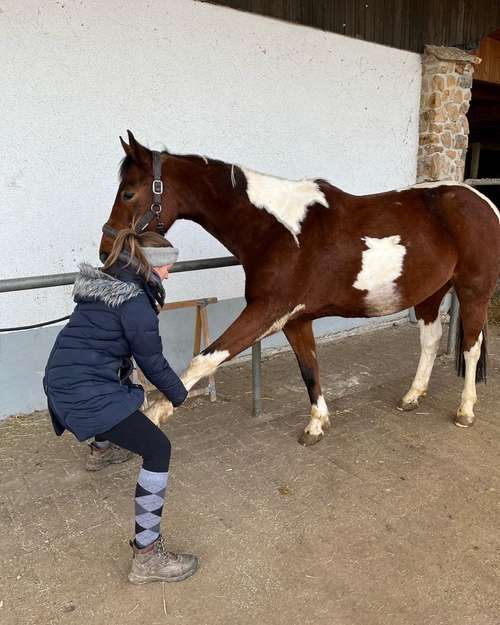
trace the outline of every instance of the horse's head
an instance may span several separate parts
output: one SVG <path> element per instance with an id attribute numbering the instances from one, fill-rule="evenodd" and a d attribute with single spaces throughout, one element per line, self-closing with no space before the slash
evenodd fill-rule
<path id="1" fill-rule="evenodd" d="M 129 143 L 128 144 L 120 137 L 121 143 L 126 155 L 121 165 L 120 174 L 120 182 L 110 216 L 105 225 L 104 235 L 101 240 L 99 252 L 102 261 L 110 254 L 113 243 L 112 231 L 125 228 L 138 221 L 140 229 L 156 231 L 166 233 L 178 216 L 178 206 L 174 185 L 167 185 L 166 175 L 162 174 L 162 170 L 169 156 L 166 152 L 156 153 L 143 146 L 136 140 L 131 132 L 127 130 Z"/>

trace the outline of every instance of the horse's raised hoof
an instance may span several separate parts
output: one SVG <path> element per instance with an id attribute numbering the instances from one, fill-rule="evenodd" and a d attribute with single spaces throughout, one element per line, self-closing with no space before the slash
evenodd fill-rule
<path id="1" fill-rule="evenodd" d="M 163 399 L 149 403 L 148 408 L 143 410 L 144 414 L 158 427 L 166 422 L 173 414 L 173 405 L 167 400 Z"/>
<path id="2" fill-rule="evenodd" d="M 299 443 L 304 446 L 311 446 L 319 442 L 323 438 L 324 434 L 322 433 L 316 434 L 312 434 L 304 430 L 298 440 Z"/>

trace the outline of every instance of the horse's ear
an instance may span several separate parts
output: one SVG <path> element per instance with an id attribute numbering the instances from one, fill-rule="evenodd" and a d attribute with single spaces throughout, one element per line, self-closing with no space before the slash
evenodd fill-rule
<path id="1" fill-rule="evenodd" d="M 131 156 L 138 165 L 140 165 L 149 170 L 152 165 L 152 156 L 151 151 L 147 148 L 141 145 L 135 138 L 131 131 L 127 130 L 128 137 L 129 141 L 129 145 L 125 149 L 126 143 L 124 146 L 126 153 Z M 124 143 L 122 141 L 122 146 Z"/>
<path id="2" fill-rule="evenodd" d="M 124 140 L 120 135 L 120 141 L 126 155 L 132 157 L 132 152 L 131 148 Z"/>

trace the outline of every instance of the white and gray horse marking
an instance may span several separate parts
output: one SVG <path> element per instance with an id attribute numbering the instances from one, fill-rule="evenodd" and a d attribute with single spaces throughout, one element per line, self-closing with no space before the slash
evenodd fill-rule
<path id="1" fill-rule="evenodd" d="M 406 253 L 406 247 L 401 244 L 399 234 L 382 238 L 362 237 L 367 247 L 362 254 L 362 267 L 353 285 L 355 289 L 367 291 L 365 302 L 368 312 L 375 313 L 380 315 L 389 314 L 396 311 L 400 303 L 400 295 L 395 281 L 401 276 L 403 269 L 403 264 Z"/>
<path id="2" fill-rule="evenodd" d="M 421 319 L 419 320 L 421 352 L 416 374 L 410 389 L 403 398 L 401 404 L 401 409 L 410 409 L 418 406 L 420 398 L 425 397 L 433 367 L 438 350 L 442 333 L 442 325 L 439 313 L 437 317 L 433 322 L 427 324 Z"/>
<path id="3" fill-rule="evenodd" d="M 316 403 L 312 404 L 311 409 L 310 420 L 304 431 L 312 436 L 322 436 L 324 433 L 324 429 L 327 429 L 330 425 L 329 412 L 323 395 L 318 397 L 318 398 Z"/>
<path id="4" fill-rule="evenodd" d="M 476 387 L 476 368 L 481 355 L 481 347 L 483 340 L 483 332 L 481 331 L 476 342 L 469 350 L 464 352 L 465 366 L 465 377 L 464 388 L 461 397 L 461 403 L 457 412 L 458 422 L 456 419 L 455 424 L 460 427 L 467 427 L 474 422 L 474 406 L 477 400 Z"/>
<path id="5" fill-rule="evenodd" d="M 295 181 L 272 176 L 253 171 L 244 167 L 239 167 L 246 177 L 247 185 L 247 195 L 251 203 L 258 208 L 266 211 L 275 217 L 293 236 L 297 246 L 299 246 L 298 237 L 301 231 L 301 225 L 306 216 L 308 207 L 316 203 L 328 208 L 328 203 L 323 193 L 315 181 L 306 179 Z"/>
<path id="6" fill-rule="evenodd" d="M 213 373 L 221 363 L 229 357 L 229 350 L 216 351 L 205 355 L 201 354 L 193 358 L 187 370 L 181 375 L 181 379 L 186 389 L 189 390 L 201 379 Z"/>
<path id="7" fill-rule="evenodd" d="M 268 336 L 283 329 L 287 322 L 298 312 L 306 308 L 304 304 L 298 304 L 293 310 L 274 321 L 274 322 L 257 340 L 259 341 Z"/>

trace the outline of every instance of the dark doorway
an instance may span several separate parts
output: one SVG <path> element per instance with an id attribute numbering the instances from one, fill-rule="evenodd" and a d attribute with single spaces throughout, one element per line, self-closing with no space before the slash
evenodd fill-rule
<path id="1" fill-rule="evenodd" d="M 472 179 L 477 188 L 495 202 L 496 206 L 500 205 L 500 29 L 482 40 L 478 55 L 482 58 L 482 62 L 477 69 L 475 73 L 476 78 L 473 82 L 471 103 L 468 115 L 470 129 L 469 142 L 466 165 L 466 179 Z"/>

